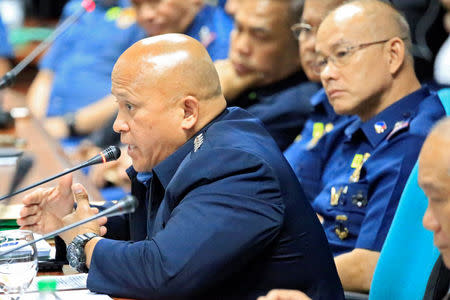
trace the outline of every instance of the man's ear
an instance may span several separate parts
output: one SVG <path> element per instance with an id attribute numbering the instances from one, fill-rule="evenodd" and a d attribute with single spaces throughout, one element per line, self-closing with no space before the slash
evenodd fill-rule
<path id="1" fill-rule="evenodd" d="M 388 52 L 389 58 L 389 69 L 391 74 L 396 74 L 400 68 L 405 62 L 405 48 L 406 46 L 404 42 L 401 38 L 396 37 L 389 40 L 387 47 L 388 47 L 389 54 Z"/>
<path id="2" fill-rule="evenodd" d="M 190 130 L 194 128 L 194 127 L 197 123 L 199 115 L 199 100 L 196 98 L 192 96 L 188 96 L 184 98 L 183 98 L 181 103 L 183 111 L 184 111 L 184 116 L 181 125 L 183 130 Z"/>

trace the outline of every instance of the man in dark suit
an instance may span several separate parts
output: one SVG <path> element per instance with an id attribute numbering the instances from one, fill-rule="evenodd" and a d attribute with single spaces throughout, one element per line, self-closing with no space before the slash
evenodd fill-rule
<path id="1" fill-rule="evenodd" d="M 100 237 L 105 231 L 104 222 L 92 222 L 60 235 L 69 246 L 68 262 L 82 272 L 89 270 L 87 286 L 93 291 L 134 298 L 221 299 L 254 299 L 275 287 L 299 289 L 314 298 L 343 299 L 342 290 L 325 235 L 296 178 L 274 141 L 260 122 L 240 108 L 227 108 L 214 65 L 203 46 L 192 38 L 179 34 L 170 34 L 141 40 L 122 54 L 115 66 L 112 75 L 112 92 L 120 109 L 113 128 L 120 133 L 122 143 L 127 144 L 133 167 L 127 171 L 132 181 L 132 193 L 139 199 L 140 207 L 122 226 L 130 225 L 129 235 L 123 236 L 123 242 Z M 25 206 L 18 221 L 23 228 L 44 232 L 92 215 L 96 210 L 89 207 L 87 194 L 81 185 L 72 185 L 73 197 L 68 191 L 69 181 L 66 177 L 57 188 L 36 191 L 23 199 Z M 77 203 L 77 210 L 72 213 L 74 197 Z M 49 209 L 58 202 L 57 209 Z M 70 249 L 78 248 L 75 254 Z"/>

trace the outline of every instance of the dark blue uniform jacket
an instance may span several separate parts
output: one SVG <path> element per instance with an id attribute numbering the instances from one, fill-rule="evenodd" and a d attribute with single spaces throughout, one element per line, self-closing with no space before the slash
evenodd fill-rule
<path id="1" fill-rule="evenodd" d="M 88 278 L 88 289 L 124 297 L 151 299 L 254 299 L 274 288 L 285 288 L 302 290 L 315 299 L 343 299 L 342 290 L 325 235 L 294 174 L 275 143 L 259 121 L 240 108 L 231 108 L 226 110 L 179 149 L 153 169 L 151 182 L 147 186 L 136 180 L 136 172 L 130 168 L 129 174 L 133 181 L 132 193 L 139 198 L 140 208 L 129 218 L 130 236 L 132 242 L 103 239 L 98 242 L 95 248 Z"/>

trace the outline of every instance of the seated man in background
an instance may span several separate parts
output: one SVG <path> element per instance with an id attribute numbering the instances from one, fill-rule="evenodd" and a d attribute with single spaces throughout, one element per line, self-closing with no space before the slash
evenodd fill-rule
<path id="1" fill-rule="evenodd" d="M 110 90 L 110 83 L 109 79 L 112 68 L 119 55 L 135 42 L 145 36 L 144 32 L 136 26 L 134 13 L 127 0 L 103 0 L 97 2 L 95 10 L 91 12 L 86 12 L 57 39 L 39 64 L 39 71 L 31 85 L 27 95 L 27 103 L 35 117 L 46 121 L 46 127 L 53 136 L 60 137 L 82 133 L 75 128 L 74 112 L 91 104 L 108 95 Z M 64 7 L 62 19 L 66 19 L 81 8 L 81 0 L 71 0 Z M 101 114 L 99 111 L 94 121 L 99 125 L 102 121 Z"/>
<path id="2" fill-rule="evenodd" d="M 302 129 L 306 119 L 311 111 L 310 98 L 319 88 L 316 83 L 304 83 L 307 79 L 300 67 L 300 61 L 298 51 L 298 44 L 289 28 L 296 23 L 300 17 L 303 1 L 295 0 L 245 0 L 240 2 L 235 17 L 235 27 L 231 34 L 230 54 L 227 60 L 216 62 L 222 86 L 229 106 L 237 106 L 245 108 L 251 113 L 260 119 L 282 150 L 289 146 Z"/>
<path id="3" fill-rule="evenodd" d="M 134 298 L 215 299 L 253 299 L 276 287 L 300 289 L 313 298 L 320 294 L 327 299 L 343 299 L 342 291 L 325 235 L 300 186 L 274 141 L 258 120 L 240 108 L 227 108 L 216 70 L 204 47 L 196 40 L 181 34 L 169 34 L 145 39 L 133 45 L 118 60 L 112 72 L 112 90 L 120 110 L 113 128 L 121 134 L 122 143 L 128 144 L 128 153 L 134 163 L 128 171 L 133 183 L 132 192 L 140 201 L 139 209 L 130 216 L 130 236 L 123 236 L 124 242 L 98 237 L 105 231 L 100 222 L 92 222 L 60 235 L 68 245 L 78 235 L 89 233 L 89 238 L 79 250 L 86 257 L 86 266 L 71 255 L 70 264 L 80 269 L 89 268 L 88 288 L 93 291 Z M 56 188 L 42 189 L 30 194 L 23 199 L 25 206 L 18 221 L 21 226 L 39 232 L 48 231 L 76 221 L 92 214 L 85 191 L 80 184 L 72 186 L 78 208 L 73 212 L 74 196 L 60 185 Z"/>
<path id="4" fill-rule="evenodd" d="M 86 46 L 80 51 L 65 49 L 68 56 L 81 55 L 90 57 L 88 62 L 92 62 L 96 65 L 86 71 L 86 64 L 78 63 L 81 72 L 73 72 L 73 60 L 67 60 L 66 65 L 58 65 L 54 71 L 52 65 L 47 68 L 45 58 L 42 67 L 47 69 L 43 80 L 38 76 L 30 91 L 29 102 L 31 106 L 39 117 L 53 117 L 47 119 L 47 128 L 54 137 L 64 137 L 89 133 L 105 124 L 115 114 L 115 108 L 111 101 L 109 76 L 114 62 L 123 51 L 139 38 L 173 32 L 182 32 L 199 40 L 207 49 L 213 59 L 225 58 L 228 52 L 229 36 L 232 26 L 232 20 L 224 11 L 222 7 L 209 5 L 207 1 L 201 0 L 167 0 L 163 1 L 131 0 L 134 9 L 124 10 L 123 14 L 127 14 L 128 19 L 135 20 L 146 31 L 140 33 L 138 37 L 131 35 L 132 38 L 125 38 L 126 34 L 118 29 L 111 25 L 92 39 L 96 42 Z M 100 66 L 102 77 L 94 80 L 86 75 Z M 110 15 L 116 16 L 117 11 L 113 14 L 108 11 L 98 12 L 106 16 L 90 16 L 97 19 L 97 23 Z M 73 77 L 81 76 L 83 83 L 77 89 L 73 88 Z M 84 43 L 79 43 L 80 39 L 86 38 L 80 34 L 73 37 L 73 43 L 82 48 Z M 60 68 L 69 72 L 70 77 L 57 75 Z M 50 52 L 49 56 L 61 63 L 61 57 Z M 83 32 L 87 31 L 92 32 L 93 25 L 78 29 Z M 111 46 L 111 40 L 121 42 L 120 47 Z M 98 49 L 105 49 L 107 55 L 98 55 Z M 55 105 L 61 110 L 52 113 Z M 116 21 L 120 27 L 121 14 Z M 137 30 L 138 26 L 133 26 L 128 30 Z M 119 6 L 124 7 L 124 1 L 119 1 Z M 56 94 L 55 90 L 61 90 L 61 95 Z M 56 101 L 65 105 L 52 104 Z M 75 107 L 66 104 L 74 103 Z M 114 51 L 114 55 L 107 54 Z M 84 105 L 79 105 L 82 100 Z M 105 37 L 111 35 L 111 39 Z"/>
<path id="5" fill-rule="evenodd" d="M 322 88 L 311 97 L 312 111 L 304 126 L 300 134 L 296 139 L 284 152 L 285 156 L 298 178 L 309 201 L 312 201 L 318 194 L 321 188 L 320 179 L 321 171 L 320 160 L 316 158 L 322 150 L 321 148 L 316 146 L 321 137 L 330 131 L 341 122 L 346 120 L 347 116 L 340 116 L 335 113 L 327 98 L 325 91 Z M 302 15 L 300 22 L 292 26 L 293 34 L 298 37 L 299 53 L 302 68 L 308 78 L 312 82 L 317 82 L 317 87 L 321 87 L 320 80 L 320 75 L 317 70 L 315 46 L 317 29 L 322 21 L 329 12 L 344 2 L 344 0 L 305 0 Z"/>
<path id="6" fill-rule="evenodd" d="M 423 218 L 423 226 L 433 232 L 434 236 L 434 243 L 439 249 L 441 256 L 438 260 L 429 281 L 426 294 L 424 299 L 450 299 L 450 294 L 448 278 L 450 277 L 450 253 L 450 153 L 448 149 L 450 148 L 450 118 L 448 117 L 441 121 L 435 126 L 426 140 L 422 148 L 419 159 L 419 184 L 425 193 L 428 199 L 428 207 Z M 442 277 L 446 272 L 447 282 Z M 436 294 L 431 294 L 431 289 L 434 289 Z M 442 285 L 440 289 L 435 287 Z M 438 295 L 439 291 L 442 295 Z M 443 297 L 447 294 L 447 298 Z"/>
<path id="7" fill-rule="evenodd" d="M 420 84 L 415 74 L 410 47 L 410 37 L 409 26 L 403 17 L 387 3 L 375 0 L 361 0 L 342 5 L 327 16 L 318 29 L 316 47 L 320 77 L 328 98 L 336 113 L 359 116 L 357 120 L 350 119 L 323 137 L 317 146 L 322 148 L 321 192 L 313 201 L 313 208 L 323 219 L 323 224 L 336 264 L 341 281 L 345 290 L 368 291 L 379 255 L 407 179 L 416 161 L 422 144 L 432 125 L 445 114 L 442 104 L 436 94 Z"/>

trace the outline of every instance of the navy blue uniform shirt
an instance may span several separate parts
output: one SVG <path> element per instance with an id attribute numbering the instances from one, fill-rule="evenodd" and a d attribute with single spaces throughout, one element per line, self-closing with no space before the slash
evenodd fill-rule
<path id="1" fill-rule="evenodd" d="M 239 108 L 228 108 L 184 145 L 153 169 L 152 178 L 146 186 L 136 179 L 136 172 L 129 170 L 129 174 L 132 179 L 132 193 L 138 197 L 140 204 L 138 211 L 130 216 L 130 237 L 135 243 L 105 239 L 100 240 L 96 245 L 91 262 L 87 285 L 90 290 L 125 297 L 155 299 L 254 299 L 274 288 L 285 288 L 302 290 L 315 299 L 343 299 L 342 289 L 328 244 L 322 228 L 293 173 L 273 140 L 258 120 Z"/>
<path id="2" fill-rule="evenodd" d="M 366 122 L 362 122 L 358 119 L 339 129 L 337 128 L 322 138 L 319 145 L 325 149 L 323 159 L 326 160 L 321 178 L 323 189 L 313 202 L 313 209 L 325 218 L 323 224 L 333 254 L 338 255 L 359 248 L 380 251 L 384 242 L 406 182 L 415 163 L 425 138 L 434 123 L 445 115 L 444 109 L 436 93 L 430 91 L 426 86 L 399 100 Z"/>
<path id="3" fill-rule="evenodd" d="M 305 193 L 310 202 L 319 194 L 321 188 L 320 180 L 322 168 L 320 156 L 322 151 L 321 147 L 315 147 L 322 136 L 334 129 L 334 127 L 345 121 L 349 117 L 337 115 L 328 100 L 324 89 L 322 88 L 310 98 L 313 110 L 306 122 L 301 133 L 296 139 L 284 152 L 285 157 L 293 169 L 302 186 Z"/>
<path id="4" fill-rule="evenodd" d="M 280 149 L 284 150 L 293 142 L 295 138 L 301 131 L 312 110 L 310 99 L 319 88 L 318 84 L 311 82 L 306 82 L 306 77 L 303 72 L 298 72 L 293 74 L 285 79 L 267 86 L 250 89 L 244 92 L 230 103 L 234 106 L 238 106 L 245 109 L 262 121 L 268 131 L 277 143 Z"/>

